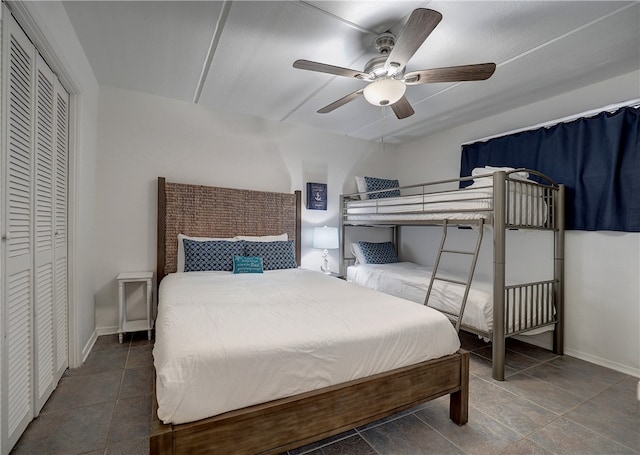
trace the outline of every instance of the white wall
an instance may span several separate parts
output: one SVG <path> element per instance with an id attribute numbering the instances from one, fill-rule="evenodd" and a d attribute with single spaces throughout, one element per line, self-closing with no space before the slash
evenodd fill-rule
<path id="1" fill-rule="evenodd" d="M 70 186 L 69 215 L 70 268 L 69 272 L 70 322 L 70 367 L 79 366 L 89 352 L 95 339 L 94 292 L 94 273 L 95 253 L 94 244 L 96 143 L 98 84 L 61 2 L 60 1 L 14 3 L 10 5 L 15 16 L 71 95 L 69 182 Z"/>
<path id="2" fill-rule="evenodd" d="M 625 233 L 568 231 L 566 237 L 566 272 L 565 305 L 566 318 L 565 353 L 577 357 L 639 376 L 640 370 L 640 233 Z M 492 135 L 545 122 L 627 100 L 640 98 L 640 71 L 632 73 L 583 88 L 430 136 L 421 140 L 399 146 L 397 152 L 398 175 L 403 186 L 431 180 L 459 177 L 461 144 Z M 412 259 L 424 263 L 431 262 L 429 248 L 422 231 L 415 229 L 403 229 L 403 246 L 412 245 Z M 431 239 L 438 235 L 428 234 Z"/>
<path id="3" fill-rule="evenodd" d="M 96 271 L 96 325 L 100 333 L 113 332 L 117 327 L 117 301 L 115 277 L 121 271 L 156 270 L 156 232 L 157 176 L 167 177 L 168 181 L 260 190 L 288 192 L 298 189 L 304 190 L 307 182 L 328 183 L 328 211 L 303 210 L 302 245 L 302 267 L 320 269 L 321 251 L 312 249 L 312 227 L 326 225 L 338 226 L 338 196 L 343 192 L 356 192 L 352 176 L 365 173 L 395 178 L 396 170 L 393 155 L 388 148 L 383 156 L 380 145 L 310 129 L 271 122 L 252 117 L 213 112 L 194 104 L 108 87 L 100 87 L 99 110 L 97 193 L 97 218 L 95 256 L 99 258 Z M 338 250 L 330 252 L 332 270 L 337 268 Z"/>

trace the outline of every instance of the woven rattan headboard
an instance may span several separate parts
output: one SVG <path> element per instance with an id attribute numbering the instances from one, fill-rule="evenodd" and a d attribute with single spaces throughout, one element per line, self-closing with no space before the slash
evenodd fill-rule
<path id="1" fill-rule="evenodd" d="M 225 238 L 237 235 L 277 235 L 286 232 L 291 240 L 295 240 L 297 263 L 301 262 L 301 192 L 289 193 L 280 193 L 182 184 L 166 182 L 165 177 L 158 177 L 158 202 L 157 225 L 158 232 L 157 263 L 157 271 L 158 285 L 165 274 L 177 271 L 177 237 L 179 233 L 192 236 Z"/>

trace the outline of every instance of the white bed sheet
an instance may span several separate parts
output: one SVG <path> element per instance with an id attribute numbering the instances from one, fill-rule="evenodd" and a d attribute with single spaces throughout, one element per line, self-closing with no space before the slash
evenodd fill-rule
<path id="1" fill-rule="evenodd" d="M 363 264 L 347 267 L 347 281 L 359 285 L 418 303 L 423 304 L 425 299 L 433 268 L 409 262 L 400 262 L 387 264 Z M 493 324 L 493 284 L 487 277 L 483 277 L 476 274 L 469 292 L 461 324 L 486 332 L 491 332 Z M 459 313 L 465 287 L 454 283 L 435 281 L 433 287 L 429 302 L 429 306 L 438 310 L 455 314 Z M 447 272 L 439 269 L 437 276 L 466 281 L 466 277 L 458 273 Z M 524 332 L 523 334 L 532 335 L 553 329 L 553 325 Z M 532 322 L 527 316 L 527 324 Z M 513 329 L 511 324 L 509 330 Z"/>
<path id="2" fill-rule="evenodd" d="M 263 274 L 234 274 L 226 272 L 194 272 L 168 275 L 161 283 L 155 342 L 153 353 L 157 377 L 158 416 L 164 423 L 181 423 L 198 420 L 232 410 L 332 385 L 454 353 L 459 349 L 459 340 L 451 324 L 441 313 L 405 300 L 369 290 L 323 274 L 302 269 L 268 271 Z"/>
<path id="3" fill-rule="evenodd" d="M 346 201 L 346 221 L 385 221 L 396 220 L 401 221 L 458 220 L 468 220 L 489 219 L 493 214 L 493 188 L 484 184 L 478 185 L 473 184 L 466 189 L 440 193 L 430 193 L 387 198 Z M 510 186 L 509 197 L 509 212 L 507 216 L 507 223 L 534 226 L 541 226 L 546 222 L 548 207 L 540 196 L 539 189 L 533 186 L 521 184 L 517 186 Z"/>

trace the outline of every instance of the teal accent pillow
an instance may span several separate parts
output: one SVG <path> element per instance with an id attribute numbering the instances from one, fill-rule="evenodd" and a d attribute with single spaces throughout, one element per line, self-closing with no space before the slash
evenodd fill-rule
<path id="1" fill-rule="evenodd" d="M 256 256 L 240 256 L 236 255 L 233 260 L 234 264 L 233 270 L 234 274 L 247 273 L 263 273 L 263 261 L 262 257 Z"/>

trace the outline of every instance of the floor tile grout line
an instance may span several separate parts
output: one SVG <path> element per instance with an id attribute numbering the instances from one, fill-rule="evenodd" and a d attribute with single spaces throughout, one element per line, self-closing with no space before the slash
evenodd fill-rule
<path id="1" fill-rule="evenodd" d="M 113 409 L 110 423 L 109 424 L 109 430 L 107 434 L 107 439 L 105 445 L 105 455 L 111 442 L 111 433 L 114 425 L 114 421 L 116 416 L 117 405 L 119 401 L 122 388 L 124 382 L 124 378 L 126 370 L 126 366 L 129 358 L 132 340 L 134 338 L 130 336 L 130 340 L 128 341 L 129 345 L 127 349 L 127 354 L 124 365 L 121 375 L 120 382 L 116 396 L 115 400 L 113 403 Z"/>
<path id="2" fill-rule="evenodd" d="M 362 438 L 369 447 L 378 455 L 386 455 L 382 453 L 381 453 L 368 441 L 366 437 L 357 430 L 356 430 L 358 435 Z"/>
<path id="3" fill-rule="evenodd" d="M 413 413 L 418 419 L 430 428 L 437 434 L 439 435 L 463 453 L 469 455 L 473 455 L 468 452 L 458 445 L 453 441 L 448 438 L 434 427 L 427 422 L 418 415 L 414 413 Z"/>
<path id="4" fill-rule="evenodd" d="M 564 393 L 568 393 L 577 398 L 585 401 L 582 401 L 578 404 L 566 410 L 561 412 L 550 409 L 544 405 L 534 401 L 530 398 L 512 390 L 507 389 L 500 384 L 502 382 L 508 382 L 506 381 L 490 381 L 484 378 L 478 377 L 479 378 L 490 384 L 493 384 L 505 391 L 525 400 L 526 401 L 551 413 L 557 416 L 561 416 L 570 411 L 584 404 L 593 398 L 585 399 L 581 397 L 556 386 L 551 383 L 529 375 L 522 373 L 530 378 L 541 382 L 546 385 L 544 386 L 553 387 Z"/>
<path id="5" fill-rule="evenodd" d="M 600 432 L 581 423 L 574 420 L 566 415 L 561 415 L 560 417 L 565 419 L 597 435 L 613 442 L 623 447 L 631 450 L 636 453 L 640 453 L 638 450 L 628 446 Z M 592 400 L 590 399 L 580 405 L 573 408 L 570 410 L 574 410 Z M 569 412 L 571 411 L 566 411 Z"/>

